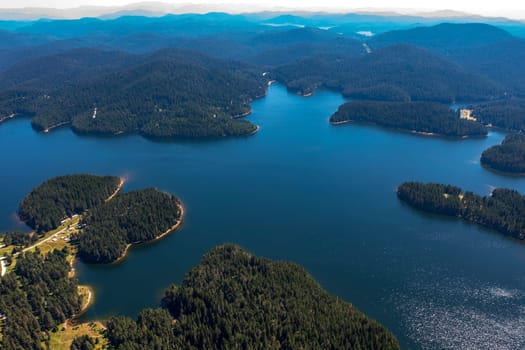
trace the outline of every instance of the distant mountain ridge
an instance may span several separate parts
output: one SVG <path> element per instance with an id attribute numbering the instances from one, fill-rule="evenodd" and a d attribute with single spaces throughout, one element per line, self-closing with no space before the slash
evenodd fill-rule
<path id="1" fill-rule="evenodd" d="M 380 7 L 358 8 L 344 4 L 334 7 L 321 4 L 307 7 L 303 6 L 271 5 L 256 4 L 248 2 L 242 3 L 231 3 L 226 2 L 215 4 L 195 4 L 190 2 L 176 3 L 145 1 L 119 6 L 95 6 L 87 5 L 71 8 L 32 7 L 10 8 L 0 9 L 0 16 L 9 19 L 22 20 L 44 18 L 70 18 L 111 16 L 115 17 L 123 14 L 130 13 L 142 15 L 147 14 L 158 15 L 188 13 L 200 13 L 217 12 L 240 13 L 277 12 L 288 13 L 327 13 L 331 14 L 350 13 L 360 13 L 392 17 L 393 16 L 407 16 L 425 18 L 458 18 L 483 17 L 479 15 L 446 9 L 428 11 L 412 10 L 405 8 L 392 8 L 384 9 Z M 513 16 L 520 16 L 517 12 Z"/>
<path id="2" fill-rule="evenodd" d="M 525 40 L 516 37 L 504 30 L 488 24 L 480 23 L 444 23 L 434 26 L 392 31 L 380 34 L 370 39 L 368 43 L 372 48 L 383 47 L 401 43 L 406 43 L 427 49 L 445 56 L 452 61 L 460 65 L 470 72 L 481 75 L 506 87 L 506 94 L 521 97 L 525 97 L 525 72 L 520 67 L 525 58 Z"/>
<path id="3" fill-rule="evenodd" d="M 382 47 L 400 43 L 405 43 L 426 48 L 437 50 L 441 52 L 448 52 L 455 49 L 467 47 L 478 47 L 515 39 L 511 34 L 506 31 L 491 25 L 482 23 L 442 23 L 437 25 L 428 27 L 419 27 L 411 29 L 401 30 L 396 30 L 380 34 L 374 37 L 369 40 L 369 45 L 373 47 Z"/>

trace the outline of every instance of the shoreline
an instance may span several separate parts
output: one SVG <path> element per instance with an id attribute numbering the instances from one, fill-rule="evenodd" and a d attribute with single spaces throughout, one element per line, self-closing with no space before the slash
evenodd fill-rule
<path id="1" fill-rule="evenodd" d="M 481 161 L 481 158 L 480 160 L 480 166 L 488 171 L 489 171 L 495 174 L 503 176 L 510 177 L 520 178 L 525 177 L 525 172 L 519 172 L 521 173 L 501 170 L 493 167 Z"/>
<path id="2" fill-rule="evenodd" d="M 254 135 L 259 132 L 260 128 L 260 126 L 258 125 L 256 125 L 256 129 L 250 133 L 245 136 L 250 136 Z"/>
<path id="3" fill-rule="evenodd" d="M 439 133 L 419 131 L 387 126 L 372 122 L 361 121 L 349 120 L 344 120 L 335 122 L 329 121 L 330 124 L 334 126 L 342 125 L 343 124 L 354 123 L 366 126 L 370 126 L 392 131 L 411 134 L 413 135 L 427 137 L 437 138 L 441 138 L 453 140 L 460 140 L 481 138 L 485 138 L 489 135 L 461 135 L 451 136 Z"/>
<path id="4" fill-rule="evenodd" d="M 72 122 L 67 121 L 65 122 L 60 123 L 47 127 L 47 128 L 42 130 L 43 133 L 48 133 L 52 130 L 57 128 L 71 123 Z"/>
<path id="5" fill-rule="evenodd" d="M 78 288 L 80 293 L 80 289 L 85 289 L 87 293 L 87 298 L 86 302 L 81 305 L 81 307 L 79 311 L 70 318 L 65 321 L 65 323 L 75 320 L 82 316 L 82 315 L 86 313 L 89 308 L 94 302 L 94 292 L 92 287 L 88 285 L 78 285 L 77 288 Z"/>
<path id="6" fill-rule="evenodd" d="M 14 114 L 13 112 L 13 114 L 0 118 L 0 123 L 4 123 L 3 122 L 14 118 L 17 114 Z"/>
<path id="7" fill-rule="evenodd" d="M 185 211 L 183 204 L 179 201 L 178 207 L 179 207 L 180 214 L 178 222 L 173 225 L 165 231 L 158 236 L 150 240 L 146 241 L 140 241 L 127 244 L 122 254 L 115 260 L 108 264 L 117 264 L 122 262 L 126 257 L 130 248 L 133 246 L 149 243 L 153 243 L 162 239 L 179 228 L 182 225 Z"/>
<path id="8" fill-rule="evenodd" d="M 335 121 L 329 121 L 330 124 L 336 126 L 336 125 L 340 125 L 349 123 L 353 123 L 355 121 L 351 120 L 345 120 L 343 121 L 339 121 L 333 122 Z"/>
<path id="9" fill-rule="evenodd" d="M 250 106 L 248 111 L 245 112 L 231 117 L 234 119 L 237 119 L 246 117 L 252 114 L 253 110 L 251 106 Z M 262 97 L 264 97 L 263 95 Z"/>

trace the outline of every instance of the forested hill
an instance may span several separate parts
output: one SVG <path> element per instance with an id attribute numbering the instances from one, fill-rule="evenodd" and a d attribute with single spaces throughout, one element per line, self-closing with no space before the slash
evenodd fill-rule
<path id="1" fill-rule="evenodd" d="M 503 91 L 500 86 L 478 75 L 470 73 L 460 66 L 432 52 L 406 44 L 399 44 L 376 50 L 367 55 L 356 57 L 337 56 L 330 55 L 311 58 L 277 68 L 275 72 L 276 79 L 284 83 L 290 90 L 302 94 L 307 94 L 312 92 L 317 88 L 323 87 L 337 90 L 349 97 L 374 100 L 414 101 L 420 100 L 444 102 L 449 103 L 453 101 L 472 101 L 489 99 L 501 95 Z"/>
<path id="2" fill-rule="evenodd" d="M 488 196 L 482 197 L 471 192 L 464 192 L 461 188 L 449 185 L 429 183 L 409 182 L 401 184 L 398 188 L 397 194 L 400 199 L 418 209 L 428 212 L 461 218 L 467 221 L 479 224 L 495 230 L 505 235 L 521 240 L 525 240 L 525 197 L 516 191 L 508 189 L 496 189 Z"/>
<path id="3" fill-rule="evenodd" d="M 233 119 L 249 112 L 249 102 L 266 94 L 267 80 L 259 72 L 244 64 L 222 61 L 198 54 L 175 50 L 164 50 L 155 53 L 141 56 L 139 64 L 114 71 L 108 74 L 95 74 L 91 77 L 56 89 L 34 91 L 27 87 L 31 82 L 24 82 L 24 88 L 17 87 L 16 93 L 9 90 L 0 93 L 0 116 L 15 114 L 33 115 L 32 123 L 35 129 L 44 131 L 63 124 L 71 124 L 76 132 L 91 134 L 117 134 L 135 132 L 155 138 L 238 136 L 253 133 L 257 127 L 246 121 Z"/>
<path id="4" fill-rule="evenodd" d="M 443 53 L 451 54 L 455 50 L 467 47 L 478 47 L 515 39 L 517 39 L 506 31 L 491 25 L 482 23 L 443 23 L 433 26 L 423 26 L 401 30 L 396 30 L 385 32 L 371 38 L 368 42 L 371 47 L 376 48 L 388 46 L 400 43 L 405 43 L 417 46 L 436 50 Z"/>
<path id="5" fill-rule="evenodd" d="M 480 161 L 483 166 L 500 171 L 513 174 L 525 174 L 525 135 L 522 133 L 517 133 L 513 134 L 508 134 L 502 142 L 501 145 L 495 145 L 486 150 L 482 153 Z"/>
<path id="6" fill-rule="evenodd" d="M 433 102 L 391 102 L 351 101 L 339 107 L 338 111 L 330 117 L 330 122 L 334 124 L 343 123 L 348 121 L 375 124 L 380 126 L 418 133 L 432 134 L 442 136 L 453 137 L 484 136 L 488 133 L 486 127 L 477 122 L 468 120 L 460 119 L 456 112 L 453 111 L 445 105 Z"/>
<path id="7" fill-rule="evenodd" d="M 47 231 L 58 227 L 63 218 L 72 216 L 74 214 L 79 214 L 88 209 L 101 204 L 118 188 L 120 180 L 118 177 L 110 176 L 100 176 L 81 174 L 79 175 L 69 175 L 56 177 L 46 181 L 31 191 L 21 202 L 19 208 L 19 216 L 27 225 L 39 231 Z"/>
<path id="8" fill-rule="evenodd" d="M 413 28 L 409 29 L 392 31 L 380 34 L 368 40 L 368 45 L 374 49 L 402 43 L 415 45 L 446 56 L 450 60 L 460 65 L 466 70 L 482 76 L 498 83 L 505 88 L 506 96 L 525 97 L 525 73 L 520 64 L 525 60 L 525 40 L 513 36 L 506 31 L 491 25 L 482 23 L 443 23 L 434 26 Z"/>
<path id="9" fill-rule="evenodd" d="M 87 213 L 82 222 L 82 226 L 86 226 L 83 231 L 78 237 L 78 256 L 86 262 L 95 263 L 108 263 L 114 261 L 123 256 L 129 244 L 146 242 L 157 238 L 173 229 L 182 219 L 181 202 L 174 196 L 152 189 L 146 189 L 117 195 L 112 200 L 94 208 Z"/>
<path id="10" fill-rule="evenodd" d="M 285 262 L 275 262 L 255 256 L 232 244 L 213 248 L 185 278 L 180 287 L 172 286 L 166 292 L 162 303 L 170 313 L 160 309 L 143 311 L 136 321 L 122 317 L 112 318 L 108 323 L 107 336 L 114 349 L 146 348 L 179 349 L 393 349 L 400 349 L 397 340 L 389 331 L 357 310 L 350 304 L 330 295 L 300 266 Z"/>

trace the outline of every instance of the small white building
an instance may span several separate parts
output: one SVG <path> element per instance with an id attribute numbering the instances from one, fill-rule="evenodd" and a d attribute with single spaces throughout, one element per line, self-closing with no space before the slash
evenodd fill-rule
<path id="1" fill-rule="evenodd" d="M 472 115 L 473 110 L 467 109 L 460 109 L 460 119 L 463 119 L 472 121 L 476 121 L 478 120 L 474 117 Z"/>

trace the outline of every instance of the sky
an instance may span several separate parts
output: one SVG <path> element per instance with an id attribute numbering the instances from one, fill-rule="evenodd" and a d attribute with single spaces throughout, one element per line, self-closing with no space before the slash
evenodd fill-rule
<path id="1" fill-rule="evenodd" d="M 250 4 L 268 7 L 284 7 L 309 10 L 307 9 L 317 10 L 322 8 L 334 10 L 339 9 L 343 10 L 360 9 L 413 9 L 417 11 L 443 10 L 447 9 L 491 16 L 501 16 L 525 19 L 525 1 L 519 0 L 499 0 L 495 1 L 471 0 L 397 0 L 393 1 L 383 0 L 262 0 L 255 1 L 249 0 L 146 0 L 178 5 L 186 3 L 217 4 L 225 3 L 232 4 Z M 44 7 L 49 8 L 72 8 L 85 5 L 100 6 L 120 6 L 132 3 L 142 2 L 140 0 L 0 0 L 0 8 Z"/>

